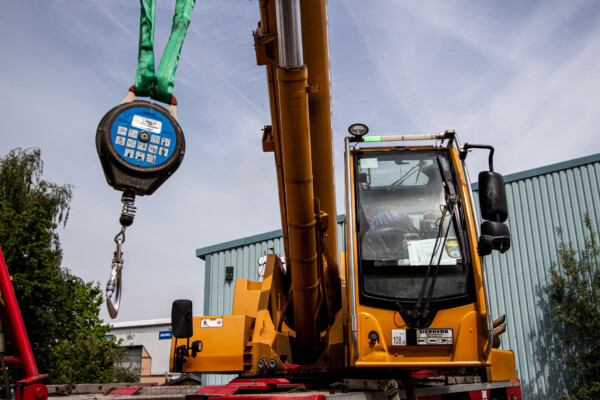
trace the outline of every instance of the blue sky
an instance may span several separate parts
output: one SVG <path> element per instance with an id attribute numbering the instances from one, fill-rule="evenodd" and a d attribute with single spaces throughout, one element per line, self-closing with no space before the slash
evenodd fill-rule
<path id="1" fill-rule="evenodd" d="M 343 140 L 348 124 L 362 121 L 378 134 L 437 132 L 456 128 L 463 142 L 484 143 L 496 146 L 495 170 L 507 174 L 600 152 L 600 73 L 600 4 L 596 1 L 390 1 L 331 0 L 329 10 L 333 119 L 338 213 L 343 213 Z M 151 196 L 137 198 L 138 213 L 124 245 L 124 295 L 118 321 L 169 317 L 172 299 L 191 298 L 198 314 L 202 309 L 204 265 L 195 256 L 195 249 L 280 228 L 272 154 L 261 152 L 261 128 L 270 123 L 264 67 L 256 66 L 251 34 L 259 18 L 258 0 L 197 0 L 175 81 L 179 118 L 188 145 L 185 160 L 175 175 Z M 45 164 L 45 179 L 75 186 L 71 214 L 66 229 L 60 229 L 65 266 L 86 280 L 107 282 L 114 245 L 113 238 L 119 229 L 120 195 L 106 184 L 95 148 L 95 131 L 101 116 L 121 101 L 135 77 L 140 3 L 132 0 L 45 1 L 7 0 L 0 2 L 0 70 L 3 95 L 0 101 L 1 130 L 0 155 L 16 147 L 40 147 Z M 174 1 L 158 1 L 155 44 L 157 60 L 168 38 Z M 472 177 L 486 165 L 487 154 L 470 155 Z"/>

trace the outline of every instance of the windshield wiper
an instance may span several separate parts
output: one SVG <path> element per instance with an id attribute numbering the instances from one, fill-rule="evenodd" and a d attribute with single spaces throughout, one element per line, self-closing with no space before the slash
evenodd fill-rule
<path id="1" fill-rule="evenodd" d="M 409 177 L 413 175 L 415 171 L 418 171 L 417 177 L 416 177 L 415 181 L 418 181 L 419 177 L 420 174 L 424 166 L 424 161 L 420 160 L 418 164 L 409 169 L 405 174 L 395 181 L 389 185 L 390 187 L 399 186 L 405 182 Z"/>
<path id="2" fill-rule="evenodd" d="M 441 260 L 449 232 L 456 215 L 458 198 L 454 186 L 448 173 L 443 167 L 441 158 L 437 155 L 437 164 L 446 190 L 444 191 L 446 204 L 443 206 L 438 231 L 427 270 L 423 281 L 421 287 L 415 308 L 407 314 L 411 320 L 409 325 L 420 327 L 423 326 L 429 326 L 436 314 L 431 315 L 430 308 L 431 301 L 433 294 Z M 435 271 L 431 281 L 427 298 L 423 306 L 423 299 L 431 271 L 435 265 Z M 442 235 L 442 227 L 445 227 L 444 220 L 449 210 L 449 225 L 445 232 L 441 246 L 439 246 L 440 238 Z M 438 262 L 434 264 L 434 259 L 439 249 Z"/>
<path id="3" fill-rule="evenodd" d="M 418 167 L 418 165 L 414 166 L 410 169 L 402 176 L 398 179 L 389 185 L 391 187 L 398 186 L 400 185 L 414 173 Z"/>

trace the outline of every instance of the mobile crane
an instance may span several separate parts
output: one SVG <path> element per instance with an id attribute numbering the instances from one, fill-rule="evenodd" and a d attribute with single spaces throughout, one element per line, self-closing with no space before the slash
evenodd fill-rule
<path id="1" fill-rule="evenodd" d="M 375 395 L 401 399 L 522 398 L 513 352 L 499 349 L 499 338 L 506 328 L 502 317 L 493 321 L 483 258 L 494 250 L 505 252 L 511 246 L 502 176 L 493 171 L 493 150 L 490 146 L 461 144 L 453 130 L 432 134 L 385 136 L 365 136 L 369 129 L 360 123 L 351 126 L 345 142 L 346 208 L 346 251 L 338 257 L 335 202 L 326 0 L 260 0 L 260 21 L 253 35 L 258 65 L 266 65 L 272 124 L 264 129 L 262 143 L 264 152 L 273 152 L 277 174 L 286 263 L 285 269 L 277 256 L 268 254 L 263 281 L 236 280 L 232 315 L 192 317 L 192 304 L 188 299 L 173 302 L 171 370 L 175 372 L 237 373 L 240 377 L 226 387 L 201 389 L 199 395 L 226 395 L 254 389 L 279 390 L 306 385 L 326 387 L 366 398 Z M 480 209 L 484 220 L 480 228 L 464 161 L 472 148 L 490 149 L 490 170 L 479 174 Z"/>

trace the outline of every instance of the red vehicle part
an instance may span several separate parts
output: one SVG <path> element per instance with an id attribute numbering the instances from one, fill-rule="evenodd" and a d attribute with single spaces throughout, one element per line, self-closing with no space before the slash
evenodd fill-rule
<path id="1" fill-rule="evenodd" d="M 285 379 L 234 379 L 226 385 L 212 385 L 202 386 L 195 395 L 189 396 L 188 400 L 332 400 L 348 398 L 355 400 L 370 400 L 377 397 L 375 391 L 361 391 L 335 395 L 315 394 L 306 389 L 305 385 L 297 383 L 292 383 Z M 474 400 L 483 400 L 495 398 L 515 400 L 522 400 L 521 387 L 518 380 L 507 382 L 464 384 L 459 384 L 447 386 L 434 386 L 417 388 L 414 392 L 415 399 L 422 400 L 441 400 L 458 396 L 465 399 Z M 434 376 L 439 376 L 437 370 L 422 370 L 415 374 L 429 377 Z M 398 400 L 404 400 L 413 399 L 403 389 L 398 392 Z M 290 389 L 296 389 L 307 390 L 307 393 L 296 393 L 292 395 L 283 392 Z"/>
<path id="2" fill-rule="evenodd" d="M 11 357 L 4 357 L 8 367 L 23 367 L 25 374 L 25 378 L 17 382 L 16 400 L 46 400 L 48 397 L 48 391 L 46 387 L 43 383 L 43 379 L 47 378 L 48 374 L 39 374 L 30 344 L 7 268 L 1 249 L 0 250 L 0 289 L 1 293 L 0 310 L 0 316 L 3 327 L 9 339 L 15 354 Z"/>

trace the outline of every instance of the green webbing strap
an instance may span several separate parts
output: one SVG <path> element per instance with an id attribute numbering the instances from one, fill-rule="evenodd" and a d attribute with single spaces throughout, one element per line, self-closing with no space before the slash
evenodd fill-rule
<path id="1" fill-rule="evenodd" d="M 154 53 L 153 48 L 155 12 L 155 0 L 140 0 L 141 10 L 138 62 L 135 86 L 135 92 L 137 96 L 149 97 L 164 103 L 169 103 L 172 97 L 175 75 L 183 42 L 190 22 L 192 10 L 195 4 L 195 0 L 177 0 L 176 2 L 171 33 L 159 65 L 158 71 L 155 75 Z"/>
<path id="2" fill-rule="evenodd" d="M 135 85 L 135 91 L 136 95 L 149 98 L 152 94 L 151 89 L 154 84 L 155 78 L 155 70 L 153 44 L 154 36 L 155 6 L 155 0 L 140 0 L 141 9 L 140 22 L 139 48 L 138 53 L 138 61 Z"/>

